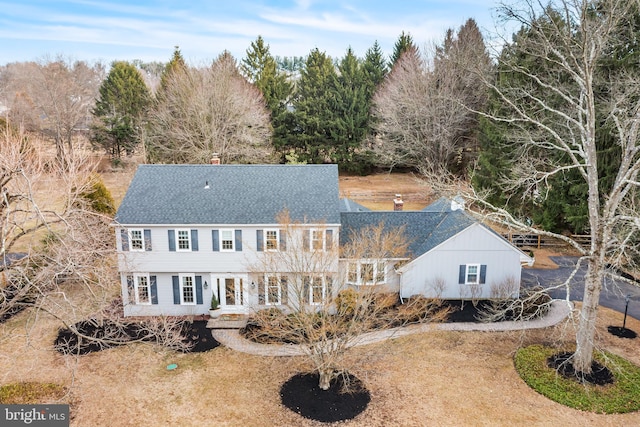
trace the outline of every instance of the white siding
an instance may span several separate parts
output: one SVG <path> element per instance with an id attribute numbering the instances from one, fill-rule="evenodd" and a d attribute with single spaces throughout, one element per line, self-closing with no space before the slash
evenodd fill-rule
<path id="1" fill-rule="evenodd" d="M 151 251 L 140 252 L 132 251 L 122 251 L 121 228 L 116 228 L 116 242 L 118 250 L 118 264 L 120 273 L 125 316 L 150 315 L 189 315 L 208 314 L 213 293 L 219 278 L 223 284 L 225 278 L 235 278 L 242 279 L 244 308 L 258 306 L 257 279 L 248 272 L 263 252 L 257 251 L 257 230 L 278 228 L 278 224 L 263 226 L 136 226 L 131 228 L 151 229 Z M 184 305 L 174 304 L 172 277 L 181 273 L 189 273 L 202 276 L 202 283 L 207 282 L 207 287 L 203 289 L 203 305 Z M 129 302 L 126 275 L 134 272 L 155 275 L 157 280 L 158 304 L 146 305 L 137 305 Z M 225 252 L 213 250 L 212 230 L 237 229 L 242 230 L 242 251 Z M 198 251 L 185 252 L 169 250 L 168 230 L 198 229 Z M 331 226 L 334 242 L 338 242 L 338 226 Z M 217 297 L 221 306 L 225 306 L 224 298 Z M 238 304 L 237 310 L 244 309 Z"/>
<path id="2" fill-rule="evenodd" d="M 402 273 L 400 290 L 402 299 L 417 295 L 423 295 L 429 297 L 440 297 L 446 299 L 461 299 L 461 287 L 466 285 L 459 285 L 459 265 L 472 264 L 486 265 L 486 284 L 480 285 L 481 291 L 479 298 L 488 298 L 492 296 L 491 286 L 499 284 L 509 279 L 515 279 L 519 285 L 521 274 L 521 266 L 520 262 L 521 252 L 499 237 L 479 224 L 474 224 L 430 251 L 424 254 L 402 268 Z M 444 284 L 444 289 L 438 290 L 434 284 L 437 280 Z M 470 297 L 467 292 L 466 299 Z"/>

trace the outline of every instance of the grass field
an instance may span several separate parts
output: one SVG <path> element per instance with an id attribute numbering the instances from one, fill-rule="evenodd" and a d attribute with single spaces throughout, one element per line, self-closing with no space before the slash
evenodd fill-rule
<path id="1" fill-rule="evenodd" d="M 33 313 L 25 312 L 0 327 L 0 335 L 6 338 L 0 344 L 0 362 L 5 368 L 0 378 L 2 384 L 19 381 L 39 381 L 57 383 L 68 387 L 72 393 L 63 400 L 72 403 L 73 426 L 194 426 L 199 425 L 234 426 L 307 426 L 322 425 L 304 419 L 279 404 L 279 386 L 292 375 L 308 368 L 301 358 L 269 358 L 246 355 L 219 347 L 207 353 L 181 354 L 144 344 L 136 344 L 76 358 L 55 353 L 52 348 L 58 324 L 42 315 L 32 327 Z M 426 426 L 515 426 L 615 426 L 640 424 L 640 414 L 602 415 L 577 411 L 555 403 L 533 391 L 520 378 L 514 369 L 513 354 L 519 346 L 530 343 L 570 339 L 570 327 L 563 325 L 541 331 L 496 333 L 433 331 L 354 349 L 349 354 L 353 373 L 362 379 L 371 392 L 372 400 L 365 412 L 344 426 Z M 607 350 L 640 365 L 637 340 L 625 340 L 606 333 L 606 325 L 622 323 L 622 314 L 602 308 L 597 340 Z M 640 332 L 640 322 L 628 318 L 626 326 Z M 171 363 L 178 363 L 176 371 L 167 371 L 166 366 Z"/>

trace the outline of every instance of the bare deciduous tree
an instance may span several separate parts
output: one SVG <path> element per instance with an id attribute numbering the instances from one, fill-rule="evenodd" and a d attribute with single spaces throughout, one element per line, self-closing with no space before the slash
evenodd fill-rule
<path id="1" fill-rule="evenodd" d="M 588 188 L 588 210 L 590 245 L 584 248 L 566 236 L 554 235 L 570 244 L 582 254 L 581 262 L 588 262 L 582 306 L 579 315 L 573 364 L 577 372 L 591 373 L 595 338 L 597 312 L 603 281 L 606 275 L 616 275 L 616 267 L 633 259 L 640 223 L 637 203 L 640 165 L 640 84 L 636 70 L 604 74 L 601 67 L 611 48 L 620 43 L 631 29 L 624 27 L 623 20 L 631 13 L 637 13 L 636 4 L 625 0 L 604 0 L 596 2 L 584 0 L 557 0 L 543 8 L 537 1 L 520 2 L 514 6 L 504 5 L 501 10 L 504 17 L 517 20 L 525 28 L 509 47 L 517 54 L 527 55 L 540 63 L 548 64 L 554 72 L 533 71 L 514 62 L 502 60 L 499 67 L 518 78 L 495 83 L 487 82 L 505 108 L 504 114 L 489 115 L 493 119 L 508 124 L 512 132 L 508 138 L 520 147 L 518 163 L 513 168 L 513 181 L 504 184 L 523 189 L 525 199 L 541 197 L 554 188 L 546 188 L 547 179 L 568 170 L 576 170 Z M 600 115 L 606 116 L 615 130 L 614 137 L 620 150 L 619 167 L 610 190 L 603 194 L 598 164 L 596 130 Z M 518 221 L 504 210 L 494 209 L 491 215 L 500 221 L 518 225 L 522 229 L 529 229 L 524 221 Z M 608 111 L 598 111 L 597 84 L 606 84 L 609 103 Z M 541 98 L 540 93 L 549 94 Z"/>
<path id="2" fill-rule="evenodd" d="M 194 163 L 208 162 L 214 152 L 219 153 L 224 163 L 252 163 L 267 162 L 271 155 L 271 131 L 268 111 L 260 91 L 248 82 L 240 75 L 234 58 L 228 53 L 223 53 L 211 66 L 203 68 L 189 67 L 169 75 L 161 97 L 149 115 L 148 156 L 152 162 L 185 163 Z"/>
<path id="3" fill-rule="evenodd" d="M 357 343 L 363 333 L 411 322 L 440 321 L 446 314 L 438 301 L 415 297 L 399 308 L 395 307 L 398 301 L 397 293 L 389 292 L 386 269 L 406 258 L 408 243 L 402 229 L 388 230 L 381 224 L 352 233 L 346 243 L 338 250 L 338 242 L 328 237 L 330 229 L 315 225 L 292 222 L 286 212 L 279 217 L 281 235 L 286 243 L 286 250 L 266 251 L 250 269 L 261 279 L 258 288 L 261 302 L 267 304 L 286 288 L 286 299 L 278 298 L 280 310 L 263 310 L 256 313 L 255 319 L 260 327 L 259 333 L 270 337 L 300 344 L 320 378 L 319 385 L 324 390 L 328 389 L 332 380 L 345 371 L 344 356 L 348 348 Z"/>
<path id="4" fill-rule="evenodd" d="M 9 67 L 13 72 L 9 73 L 6 97 L 10 111 L 9 116 L 13 123 L 23 123 L 31 130 L 38 130 L 54 141 L 59 162 L 65 157 L 66 151 L 73 152 L 73 137 L 76 132 L 87 129 L 99 87 L 104 76 L 104 66 L 99 63 L 91 65 L 83 61 L 70 61 L 60 57 L 52 60 L 14 64 Z"/>
<path id="5" fill-rule="evenodd" d="M 99 338 L 84 336 L 85 339 L 105 345 L 114 344 L 120 336 L 115 331 L 123 331 L 128 324 L 123 318 L 122 305 L 114 305 L 120 290 L 116 275 L 115 249 L 113 243 L 112 218 L 94 210 L 93 201 L 84 197 L 91 189 L 96 175 L 92 173 L 91 163 L 78 153 L 64 158 L 62 163 L 48 162 L 39 146 L 45 143 L 6 125 L 0 139 L 0 323 L 25 309 L 29 309 L 27 325 L 37 322 L 43 313 L 56 319 L 76 336 L 83 336 L 84 332 L 76 324 L 84 319 L 103 324 L 107 320 L 110 325 Z M 177 348 L 183 344 L 175 331 L 180 329 L 179 322 L 168 319 L 163 323 L 147 322 L 139 332 L 140 340 L 153 333 L 165 342 L 172 341 Z"/>
<path id="6" fill-rule="evenodd" d="M 381 87 L 374 95 L 372 113 L 375 119 L 376 140 L 372 142 L 374 151 L 378 154 L 382 163 L 390 167 L 396 166 L 413 168 L 424 172 L 447 171 L 464 175 L 466 165 L 474 158 L 477 147 L 476 135 L 477 121 L 477 110 L 482 110 L 486 103 L 487 91 L 479 77 L 467 71 L 472 64 L 487 73 L 491 66 L 482 37 L 474 20 L 470 20 L 458 30 L 457 37 L 453 30 L 448 30 L 443 45 L 433 47 L 433 52 L 423 59 L 415 49 L 405 52 L 397 62 Z"/>

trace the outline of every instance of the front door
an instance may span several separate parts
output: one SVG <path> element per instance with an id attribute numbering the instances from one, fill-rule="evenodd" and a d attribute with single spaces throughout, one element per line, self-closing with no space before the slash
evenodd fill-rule
<path id="1" fill-rule="evenodd" d="M 244 303 L 243 278 L 232 277 L 223 279 L 224 285 L 225 305 L 229 306 L 233 306 L 237 305 L 242 306 Z"/>

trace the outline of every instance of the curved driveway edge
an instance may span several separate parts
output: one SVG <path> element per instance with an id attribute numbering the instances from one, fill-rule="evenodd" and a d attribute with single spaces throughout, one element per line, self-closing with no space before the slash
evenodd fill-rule
<path id="1" fill-rule="evenodd" d="M 568 316 L 574 306 L 565 300 L 553 300 L 548 314 L 544 317 L 528 321 L 508 321 L 493 323 L 430 323 L 414 325 L 366 333 L 354 339 L 350 346 L 365 345 L 399 337 L 436 330 L 463 331 L 506 331 L 544 328 L 556 325 Z M 216 329 L 212 331 L 213 337 L 223 345 L 233 350 L 254 355 L 269 356 L 295 356 L 304 354 L 304 350 L 300 345 L 292 344 L 261 344 L 252 342 L 244 338 L 239 334 L 239 330 L 231 329 Z"/>

